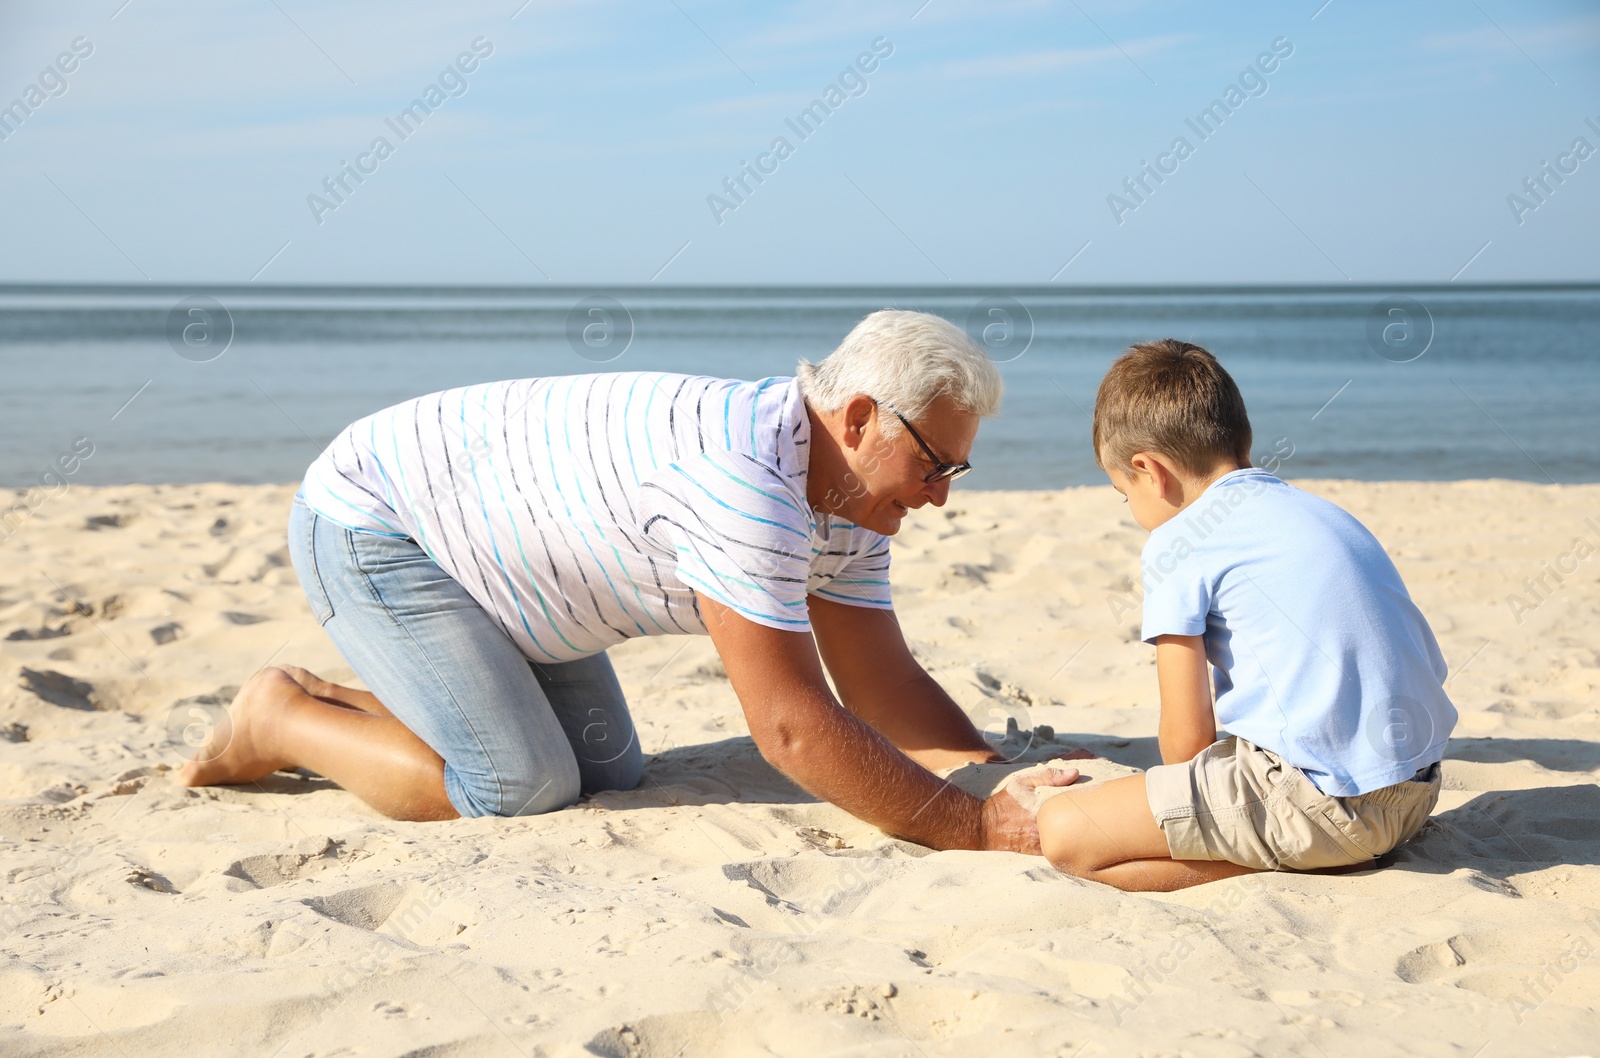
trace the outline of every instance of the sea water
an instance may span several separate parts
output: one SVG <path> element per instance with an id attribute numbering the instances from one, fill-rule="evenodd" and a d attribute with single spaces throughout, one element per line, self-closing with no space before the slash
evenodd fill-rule
<path id="1" fill-rule="evenodd" d="M 373 411 L 426 392 L 504 378 L 619 370 L 666 370 L 750 379 L 792 373 L 798 358 L 821 359 L 866 313 L 889 306 L 945 315 L 985 341 L 1006 380 L 1004 410 L 981 428 L 961 489 L 1035 489 L 1104 482 L 1089 449 L 1095 386 L 1111 360 L 1131 342 L 1170 336 L 1203 345 L 1218 356 L 1244 392 L 1254 429 L 1256 462 L 1284 476 L 1430 480 L 1497 477 L 1546 482 L 1600 481 L 1600 286 L 1195 288 L 686 288 L 236 287 L 0 285 L 0 486 L 25 487 L 68 456 L 74 483 L 293 482 L 342 426 Z"/>

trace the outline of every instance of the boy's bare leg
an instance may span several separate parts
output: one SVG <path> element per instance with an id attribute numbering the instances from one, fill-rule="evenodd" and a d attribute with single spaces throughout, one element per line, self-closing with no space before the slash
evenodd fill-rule
<path id="1" fill-rule="evenodd" d="M 324 680 L 302 667 L 284 664 L 276 666 L 284 671 L 310 695 L 330 704 L 347 706 L 365 712 L 383 716 L 392 716 L 390 710 L 371 692 L 356 689 Z"/>
<path id="2" fill-rule="evenodd" d="M 1256 871 L 1225 861 L 1181 861 L 1171 859 L 1168 844 L 1149 807 L 1143 775 L 1134 775 L 1054 795 L 1041 807 L 1038 818 L 1042 852 L 1062 872 L 1108 884 L 1125 891 L 1171 891 Z"/>
<path id="3" fill-rule="evenodd" d="M 282 768 L 302 766 L 329 778 L 389 818 L 418 821 L 453 819 L 459 816 L 444 791 L 444 760 L 396 718 L 327 702 L 311 694 L 285 670 L 269 666 L 249 678 L 230 707 L 228 723 L 219 725 L 199 754 L 180 768 L 176 781 L 185 786 L 250 783 Z"/>
<path id="4" fill-rule="evenodd" d="M 1160 859 L 1125 861 L 1085 876 L 1128 892 L 1170 892 L 1209 882 L 1246 874 L 1259 873 L 1257 869 L 1223 861 L 1203 861 Z"/>

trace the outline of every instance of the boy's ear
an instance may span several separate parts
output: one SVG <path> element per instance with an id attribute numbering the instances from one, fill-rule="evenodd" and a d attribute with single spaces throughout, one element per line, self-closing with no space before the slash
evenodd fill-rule
<path id="1" fill-rule="evenodd" d="M 1165 483 L 1166 469 L 1152 453 L 1144 452 L 1137 452 L 1130 457 L 1129 464 L 1131 471 L 1127 476 L 1131 478 L 1142 475 L 1151 478 L 1152 482 L 1159 491 L 1164 491 Z"/>
<path id="2" fill-rule="evenodd" d="M 1149 452 L 1141 452 L 1135 454 L 1130 461 L 1136 472 L 1147 476 L 1157 493 L 1167 498 L 1175 486 L 1181 484 L 1182 480 L 1176 468 L 1168 458 Z"/>

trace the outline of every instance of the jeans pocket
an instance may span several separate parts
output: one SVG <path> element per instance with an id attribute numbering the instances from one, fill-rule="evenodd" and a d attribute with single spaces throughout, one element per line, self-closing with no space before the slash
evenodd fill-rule
<path id="1" fill-rule="evenodd" d="M 315 541 L 318 518 L 297 496 L 292 507 L 288 531 L 290 558 L 312 611 L 319 625 L 325 625 L 335 614 L 318 569 Z"/>

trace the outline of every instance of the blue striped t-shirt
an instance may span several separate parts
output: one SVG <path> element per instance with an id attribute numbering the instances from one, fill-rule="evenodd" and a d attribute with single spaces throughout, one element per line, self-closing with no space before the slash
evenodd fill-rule
<path id="1" fill-rule="evenodd" d="M 357 421 L 341 432 L 307 470 L 302 492 L 309 509 L 347 528 L 413 540 L 481 605 L 534 661 L 559 662 L 589 656 L 632 636 L 705 633 L 696 591 L 767 627 L 808 632 L 807 596 L 812 593 L 847 604 L 890 609 L 888 538 L 809 508 L 805 493 L 811 426 L 795 379 L 779 376 L 752 382 L 662 373 L 631 372 L 511 380 L 448 390 L 404 402 Z"/>

